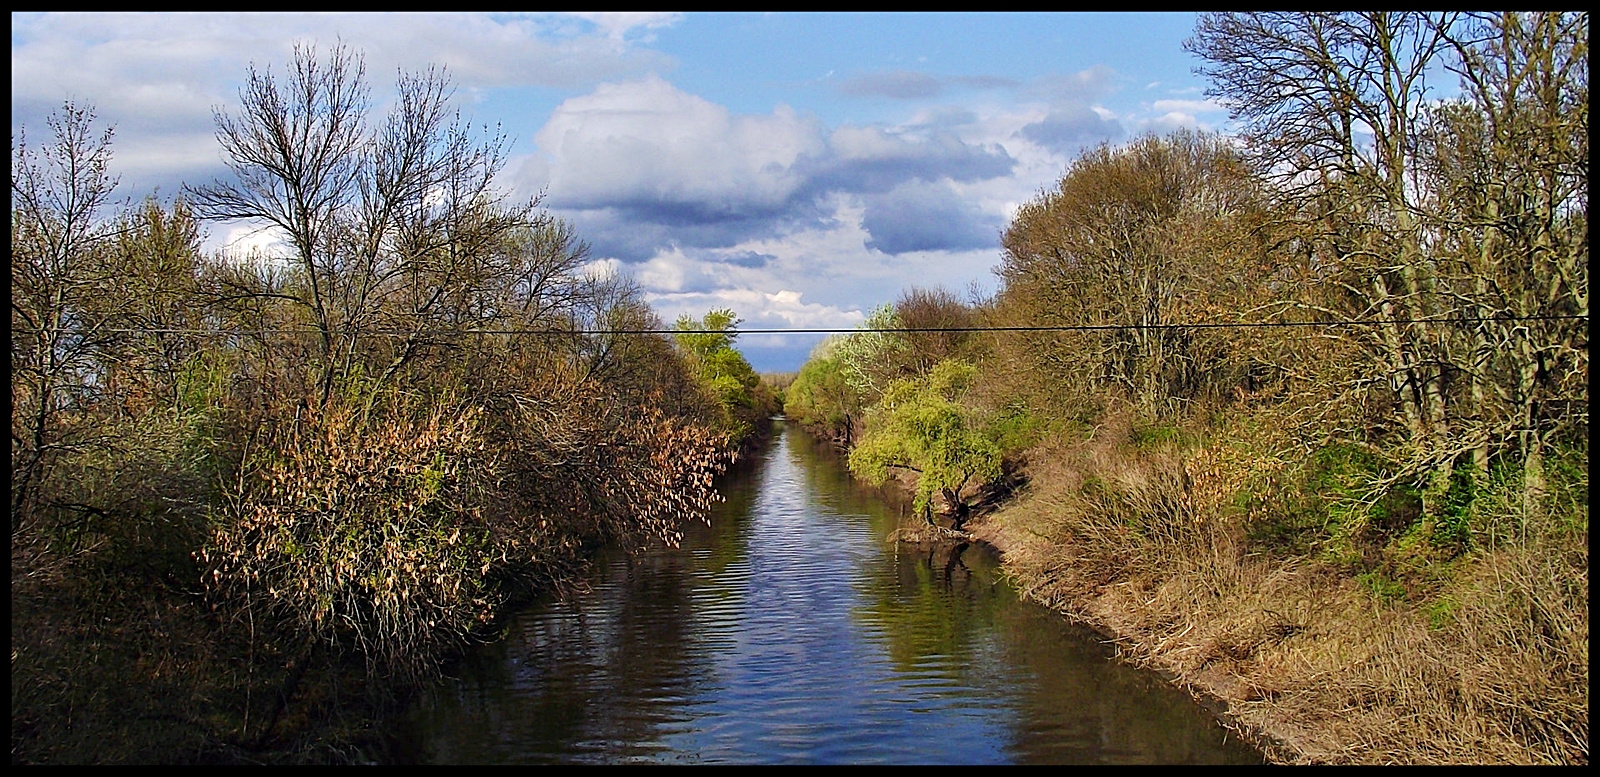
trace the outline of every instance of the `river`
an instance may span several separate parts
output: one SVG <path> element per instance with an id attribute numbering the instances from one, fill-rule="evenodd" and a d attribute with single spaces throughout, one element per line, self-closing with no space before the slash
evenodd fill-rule
<path id="1" fill-rule="evenodd" d="M 406 761 L 443 764 L 656 763 L 812 764 L 1134 764 L 1263 763 L 1261 755 L 1236 739 L 1192 699 L 1153 676 L 1118 663 L 1097 635 L 1015 595 L 986 548 L 926 549 L 887 540 L 906 505 L 852 480 L 837 457 L 797 429 L 778 429 L 770 443 L 722 481 L 726 498 L 706 524 L 690 526 L 680 547 L 603 554 L 584 588 L 528 607 L 509 618 L 503 638 L 476 650 L 412 706 L 399 732 Z"/>

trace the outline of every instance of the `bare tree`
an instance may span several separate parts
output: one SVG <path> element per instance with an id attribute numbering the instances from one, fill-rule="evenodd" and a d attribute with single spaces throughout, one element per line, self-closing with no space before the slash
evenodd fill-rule
<path id="1" fill-rule="evenodd" d="M 1366 365 L 1344 389 L 1353 394 L 1383 385 L 1403 421 L 1399 466 L 1389 482 L 1408 478 L 1423 485 L 1425 516 L 1435 516 L 1460 456 L 1486 467 L 1492 451 L 1511 447 L 1524 461 L 1534 491 L 1546 434 L 1586 413 L 1586 346 L 1580 318 L 1586 316 L 1587 16 L 1582 14 L 1338 13 L 1208 13 L 1188 46 L 1205 61 L 1203 71 L 1246 129 L 1251 150 L 1275 183 L 1281 207 L 1299 220 L 1307 265 L 1316 281 L 1300 302 L 1333 318 L 1372 322 L 1331 334 L 1357 343 Z M 1461 81 L 1463 97 L 1440 102 L 1427 80 L 1452 70 Z"/>
<path id="2" fill-rule="evenodd" d="M 1474 14 L 1447 35 L 1458 59 L 1450 66 L 1460 77 L 1464 96 L 1441 105 L 1431 116 L 1425 161 L 1426 219 L 1438 229 L 1442 277 L 1456 303 L 1473 321 L 1459 332 L 1469 386 L 1463 432 L 1480 472 L 1488 468 L 1492 452 L 1515 450 L 1524 462 L 1524 494 L 1533 499 L 1542 489 L 1543 452 L 1558 436 L 1587 425 L 1587 338 L 1581 318 L 1587 314 L 1587 13 L 1538 13 Z"/>
<path id="3" fill-rule="evenodd" d="M 297 47 L 285 82 L 254 68 L 241 94 L 241 115 L 216 112 L 217 136 L 235 178 L 188 190 L 198 216 L 213 221 L 245 220 L 268 225 L 287 239 L 293 273 L 288 283 L 242 296 L 275 298 L 297 308 L 318 343 L 313 350 L 315 391 L 325 401 L 338 378 L 361 366 L 386 382 L 421 351 L 458 339 L 462 332 L 507 317 L 511 312 L 490 302 L 494 289 L 541 283 L 531 277 L 544 269 L 570 271 L 570 256 L 551 268 L 548 257 L 526 256 L 507 261 L 517 250 L 539 249 L 517 234 L 552 227 L 549 217 L 535 216 L 535 201 L 509 207 L 493 181 L 505 163 L 506 136 L 496 130 L 481 138 L 448 108 L 452 95 L 448 77 L 438 69 L 399 78 L 395 108 L 376 128 L 369 126 L 370 95 L 361 58 L 340 44 L 324 60 L 313 47 Z"/>
<path id="4" fill-rule="evenodd" d="M 93 110 L 68 103 L 46 120 L 54 138 L 42 148 L 29 147 L 25 134 L 12 142 L 11 347 L 12 391 L 12 528 L 15 533 L 35 501 L 39 484 L 54 458 L 85 443 L 96 434 L 91 423 L 69 423 L 69 412 L 84 407 L 96 395 L 96 353 L 112 335 L 112 321 L 93 310 L 93 301 L 113 280 L 109 246 L 116 232 L 114 223 L 102 215 L 118 182 L 109 174 L 113 129 L 96 130 Z"/>
<path id="5" fill-rule="evenodd" d="M 1447 381 L 1450 371 L 1435 319 L 1442 314 L 1434 270 L 1418 220 L 1417 138 L 1428 95 L 1427 79 L 1448 47 L 1443 32 L 1455 22 L 1453 14 L 1284 12 L 1204 14 L 1188 47 L 1207 63 L 1201 69 L 1215 84 L 1208 93 L 1227 101 L 1234 118 L 1242 122 L 1259 166 L 1277 182 L 1284 208 L 1300 215 L 1313 260 L 1325 278 L 1326 297 L 1302 301 L 1337 319 L 1372 319 L 1375 325 L 1340 330 L 1363 340 L 1376 379 L 1386 382 L 1401 411 L 1413 462 L 1402 474 L 1428 476 L 1435 497 L 1448 481 L 1452 462 Z"/>
<path id="6" fill-rule="evenodd" d="M 1243 226 L 1261 210 L 1256 184 L 1236 152 L 1218 137 L 1180 132 L 1167 138 L 1148 137 L 1118 150 L 1105 145 L 1078 159 L 1056 187 L 1023 207 L 1002 239 L 1005 250 L 1000 273 L 1005 282 L 1005 307 L 1027 312 L 1019 323 L 1094 327 L 1084 332 L 1054 333 L 1028 344 L 1031 361 L 1064 382 L 1112 387 L 1156 416 L 1198 396 L 1205 380 L 1228 379 L 1216 361 L 1219 344 L 1207 342 L 1209 332 L 1181 325 L 1189 322 L 1232 320 L 1240 316 L 1249 239 Z"/>

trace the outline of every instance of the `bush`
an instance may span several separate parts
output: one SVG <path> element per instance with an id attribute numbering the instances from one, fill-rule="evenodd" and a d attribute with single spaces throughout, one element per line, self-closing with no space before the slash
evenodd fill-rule
<path id="1" fill-rule="evenodd" d="M 214 516 L 210 540 L 200 553 L 209 589 L 223 600 L 271 616 L 289 633 L 300 634 L 338 652 L 354 650 L 367 659 L 371 669 L 415 677 L 493 615 L 498 595 L 485 586 L 485 575 L 501 556 L 484 524 L 484 505 L 492 496 L 500 465 L 483 437 L 480 410 L 454 398 L 441 397 L 429 402 L 392 392 L 362 396 L 359 391 L 339 396 L 324 407 L 306 406 L 294 415 L 278 418 L 257 438 Z"/>

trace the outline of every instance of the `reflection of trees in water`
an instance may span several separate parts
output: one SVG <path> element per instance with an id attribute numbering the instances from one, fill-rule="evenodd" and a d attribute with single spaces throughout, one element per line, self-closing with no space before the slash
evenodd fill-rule
<path id="1" fill-rule="evenodd" d="M 462 666 L 461 681 L 443 687 L 436 696 L 436 715 L 421 725 L 428 728 L 425 760 L 437 763 L 473 763 L 583 760 L 585 748 L 601 748 L 587 754 L 598 762 L 648 758 L 669 748 L 660 741 L 664 724 L 689 718 L 681 708 L 711 674 L 711 647 L 699 639 L 694 555 L 682 549 L 656 548 L 632 554 L 613 549 L 600 557 L 588 589 L 571 591 L 561 600 L 542 602 L 511 618 L 501 641 L 485 646 L 470 666 Z M 699 543 L 686 537 L 685 548 Z"/>
<path id="2" fill-rule="evenodd" d="M 968 545 L 894 543 L 891 551 L 896 557 L 893 565 L 875 565 L 869 569 L 860 592 L 863 602 L 855 616 L 858 621 L 881 633 L 890 659 L 897 673 L 919 675 L 932 671 L 950 679 L 964 679 L 975 662 L 977 643 L 992 631 L 997 611 L 1011 600 L 1009 589 L 992 585 L 988 572 L 982 565 L 968 566 L 966 556 L 973 551 Z"/>
<path id="3" fill-rule="evenodd" d="M 989 756 L 1036 763 L 1246 761 L 1250 753 L 1222 750 L 1220 729 L 1176 691 L 1143 673 L 1109 663 L 1110 653 L 1092 634 L 1035 605 L 1020 602 L 1000 575 L 997 556 L 983 545 L 881 543 L 898 519 L 892 510 L 850 480 L 841 463 L 803 434 L 783 434 L 754 456 L 749 470 L 722 483 L 726 499 L 707 525 L 688 529 L 682 549 L 602 557 L 590 589 L 533 609 L 511 621 L 506 641 L 488 647 L 461 675 L 466 679 L 438 694 L 434 718 L 421 724 L 432 762 L 643 761 L 709 758 L 763 752 L 756 741 L 727 740 L 729 727 L 768 731 L 749 720 L 773 701 L 718 673 L 746 661 L 747 640 L 773 656 L 772 634 L 750 636 L 753 586 L 813 585 L 823 608 L 854 602 L 848 620 L 828 621 L 827 645 L 867 644 L 854 666 L 820 661 L 776 687 L 791 689 L 814 680 L 804 672 L 849 673 L 863 683 L 894 682 L 893 701 L 878 695 L 859 725 L 884 731 L 885 741 L 905 738 L 926 716 L 897 719 L 912 707 L 939 716 L 942 741 L 926 743 L 927 758 L 961 758 L 950 745 L 979 735 L 995 745 Z M 779 560 L 791 551 L 809 555 L 795 568 Z M 784 550 L 785 537 L 803 540 Z"/>
<path id="4" fill-rule="evenodd" d="M 757 499 L 767 479 L 766 474 L 771 457 L 777 454 L 779 438 L 774 436 L 768 445 L 750 454 L 727 471 L 717 480 L 717 489 L 724 499 L 709 512 L 706 522 L 691 522 L 684 527 L 683 547 L 701 549 L 709 553 L 703 563 L 715 579 L 719 579 L 729 565 L 748 556 L 748 526 L 756 510 Z M 774 435 L 783 433 L 776 429 Z"/>
<path id="5" fill-rule="evenodd" d="M 863 483 L 849 474 L 845 455 L 794 426 L 783 437 L 790 461 L 803 474 L 807 500 L 826 508 L 822 513 L 829 518 L 868 516 L 872 532 L 882 537 L 897 528 L 899 519 L 910 513 L 911 496 L 893 484 L 877 487 Z"/>

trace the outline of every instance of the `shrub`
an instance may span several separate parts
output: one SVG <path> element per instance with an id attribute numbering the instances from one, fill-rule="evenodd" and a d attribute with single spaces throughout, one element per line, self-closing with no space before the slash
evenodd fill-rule
<path id="1" fill-rule="evenodd" d="M 498 602 L 484 577 L 500 556 L 484 523 L 484 508 L 501 466 L 483 439 L 480 410 L 454 398 L 442 397 L 426 403 L 393 392 L 377 396 L 340 395 L 323 407 L 308 406 L 268 427 L 256 440 L 214 516 L 210 542 L 199 552 L 209 589 L 224 600 L 269 616 L 289 630 L 337 651 L 354 650 L 368 659 L 370 669 L 415 675 L 491 617 Z"/>

